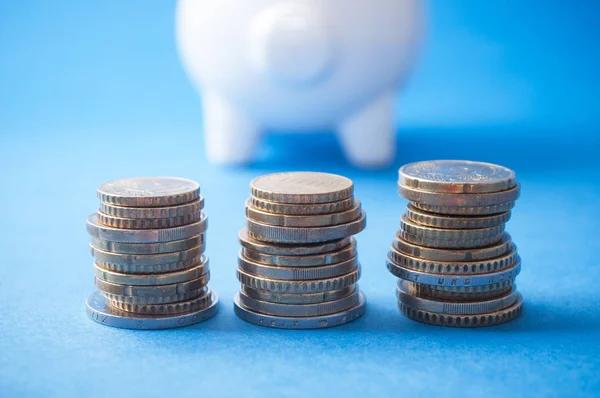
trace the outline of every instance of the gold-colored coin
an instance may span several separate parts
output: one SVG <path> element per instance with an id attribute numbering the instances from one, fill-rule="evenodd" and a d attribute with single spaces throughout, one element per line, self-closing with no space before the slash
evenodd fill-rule
<path id="1" fill-rule="evenodd" d="M 515 172 L 505 167 L 489 163 L 460 160 L 435 160 L 411 163 L 403 166 L 399 169 L 399 177 L 398 184 L 424 191 L 446 193 L 469 193 L 467 194 L 498 192 L 510 189 L 516 185 L 516 177 Z"/>
<path id="2" fill-rule="evenodd" d="M 309 204 L 334 202 L 350 198 L 353 194 L 353 185 L 352 181 L 345 177 L 333 174 L 313 172 L 285 172 L 265 175 L 256 178 L 250 182 L 252 196 L 274 202 L 296 204 Z"/>
<path id="3" fill-rule="evenodd" d="M 417 224 L 442 229 L 478 229 L 496 227 L 504 224 L 509 220 L 511 215 L 510 211 L 493 215 L 479 216 L 460 216 L 456 215 L 452 216 L 438 214 L 424 211 L 409 203 L 406 213 L 408 219 Z"/>
<path id="4" fill-rule="evenodd" d="M 121 218 L 105 214 L 98 210 L 98 221 L 102 224 L 116 228 L 125 229 L 133 229 L 138 230 L 151 229 L 170 228 L 182 226 L 200 221 L 202 217 L 202 212 L 198 211 L 194 213 L 182 216 L 163 218 Z"/>
<path id="5" fill-rule="evenodd" d="M 489 313 L 473 315 L 438 314 L 428 311 L 418 310 L 408 306 L 401 301 L 398 302 L 399 310 L 406 316 L 417 321 L 433 325 L 455 327 L 477 327 L 497 325 L 510 321 L 518 317 L 522 314 L 523 306 L 523 300 L 520 294 L 517 300 L 511 307 Z"/>

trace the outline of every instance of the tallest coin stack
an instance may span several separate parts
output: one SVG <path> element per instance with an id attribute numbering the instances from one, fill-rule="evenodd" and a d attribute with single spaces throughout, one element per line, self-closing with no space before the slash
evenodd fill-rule
<path id="1" fill-rule="evenodd" d="M 503 323 L 521 315 L 523 302 L 514 282 L 521 268 L 520 258 L 509 234 L 503 231 L 505 224 L 509 219 L 516 200 L 520 193 L 520 186 L 513 171 L 504 167 L 486 163 L 466 161 L 425 161 L 405 165 L 399 169 L 399 193 L 410 202 L 400 221 L 400 226 L 387 258 L 388 270 L 400 279 L 397 285 L 398 304 L 402 313 L 415 320 L 436 325 L 462 327 L 484 326 Z"/>

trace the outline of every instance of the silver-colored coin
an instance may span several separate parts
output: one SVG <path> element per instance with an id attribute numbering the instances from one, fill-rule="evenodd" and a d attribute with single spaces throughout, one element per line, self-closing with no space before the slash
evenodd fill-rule
<path id="1" fill-rule="evenodd" d="M 155 297 L 170 296 L 200 289 L 206 285 L 209 279 L 209 274 L 207 271 L 206 273 L 195 279 L 173 284 L 152 286 L 143 286 L 127 285 L 110 282 L 95 277 L 94 281 L 97 288 L 103 292 L 122 296 L 145 297 Z"/>
<path id="2" fill-rule="evenodd" d="M 341 212 L 348 210 L 354 206 L 354 198 L 350 197 L 339 201 L 324 203 L 308 204 L 304 205 L 300 204 L 292 204 L 273 202 L 251 196 L 249 200 L 252 206 L 257 209 L 271 213 L 301 216 L 316 215 L 327 214 Z"/>
<path id="3" fill-rule="evenodd" d="M 247 201 L 245 210 L 247 218 L 260 223 L 284 227 L 295 227 L 299 228 L 316 227 L 324 227 L 349 223 L 359 218 L 362 211 L 360 201 L 355 200 L 354 206 L 350 209 L 342 212 L 319 215 L 301 216 L 296 216 L 270 213 L 253 208 L 249 200 Z"/>
<path id="4" fill-rule="evenodd" d="M 397 235 L 393 243 L 394 248 L 398 251 L 409 255 L 431 261 L 452 262 L 479 261 L 487 260 L 505 255 L 510 249 L 512 243 L 510 235 L 505 232 L 501 240 L 497 243 L 493 245 L 480 248 L 460 249 L 448 249 L 430 248 L 418 245 L 405 240 L 401 237 Z"/>
<path id="5" fill-rule="evenodd" d="M 198 183 L 187 179 L 172 177 L 138 177 L 136 178 L 128 178 L 112 181 L 101 185 L 97 190 L 98 198 L 103 202 L 120 206 L 143 207 L 160 207 L 177 205 L 194 201 L 200 196 L 200 187 Z"/>
<path id="6" fill-rule="evenodd" d="M 432 248 L 441 249 L 476 249 L 494 245 L 501 241 L 503 238 L 503 232 L 496 236 L 477 239 L 469 239 L 451 240 L 427 238 L 406 233 L 403 229 L 399 229 L 396 234 L 397 238 L 398 238 L 416 245 Z"/>
<path id="7" fill-rule="evenodd" d="M 280 203 L 306 204 L 334 202 L 348 198 L 353 195 L 353 185 L 352 181 L 345 177 L 333 174 L 314 172 L 285 172 L 260 176 L 251 181 L 250 185 L 252 196 L 257 198 Z"/>
<path id="8" fill-rule="evenodd" d="M 201 221 L 202 216 L 201 210 L 189 215 L 167 218 L 149 218 L 145 219 L 133 218 L 120 218 L 108 215 L 98 211 L 98 220 L 101 224 L 121 229 L 130 229 L 141 230 L 177 227 Z"/>
<path id="9" fill-rule="evenodd" d="M 261 326 L 284 329 L 316 329 L 336 326 L 344 324 L 354 320 L 363 315 L 366 309 L 366 300 L 363 294 L 359 292 L 359 302 L 356 306 L 344 311 L 330 315 L 313 317 L 286 317 L 266 315 L 255 312 L 240 304 L 239 293 L 234 297 L 234 310 L 236 315 L 243 320 Z"/>
<path id="10" fill-rule="evenodd" d="M 341 312 L 357 305 L 359 300 L 359 292 L 355 292 L 347 296 L 340 299 L 323 303 L 307 304 L 290 304 L 274 303 L 265 301 L 257 300 L 239 293 L 236 295 L 241 305 L 250 310 L 259 313 L 276 316 L 293 317 L 306 317 L 327 315 Z"/>
<path id="11" fill-rule="evenodd" d="M 133 265 L 119 264 L 96 261 L 97 265 L 105 269 L 115 272 L 119 272 L 129 274 L 151 274 L 175 272 L 185 270 L 200 264 L 201 260 L 201 256 L 192 259 L 173 263 L 168 263 L 149 265 Z"/>
<path id="12" fill-rule="evenodd" d="M 424 323 L 441 326 L 458 327 L 476 327 L 496 325 L 510 321 L 520 316 L 523 309 L 523 298 L 519 293 L 517 299 L 513 305 L 504 309 L 484 314 L 470 315 L 439 314 L 431 312 L 415 309 L 400 301 L 398 303 L 399 308 L 402 313 L 409 318 Z"/>
<path id="13" fill-rule="evenodd" d="M 183 217 L 191 215 L 200 211 L 204 208 L 204 199 L 201 194 L 198 199 L 192 202 L 174 206 L 160 207 L 131 207 L 119 206 L 108 203 L 101 202 L 100 207 L 100 212 L 110 216 L 121 218 L 140 219 L 153 219 L 164 218 Z"/>
<path id="14" fill-rule="evenodd" d="M 417 224 L 440 229 L 478 229 L 495 227 L 500 226 L 509 221 L 511 215 L 510 211 L 494 215 L 484 216 L 453 216 L 441 215 L 424 211 L 419 209 L 413 205 L 408 204 L 406 214 L 408 219 Z"/>
<path id="15" fill-rule="evenodd" d="M 244 257 L 241 251 L 238 256 L 238 267 L 243 271 L 250 274 L 267 278 L 272 279 L 296 281 L 301 280 L 311 280 L 332 278 L 348 274 L 359 266 L 358 260 L 356 256 L 348 260 L 338 263 L 316 267 L 283 267 L 266 265 L 251 260 Z"/>
<path id="16" fill-rule="evenodd" d="M 505 213 L 514 208 L 516 202 L 512 201 L 506 203 L 488 206 L 465 206 L 461 207 L 449 206 L 439 206 L 413 202 L 411 204 L 415 207 L 428 212 L 433 213 L 451 215 L 477 216 L 490 215 Z"/>
<path id="17" fill-rule="evenodd" d="M 203 293 L 197 297 L 189 300 L 163 304 L 138 304 L 124 303 L 120 301 L 110 300 L 109 301 L 110 306 L 126 312 L 139 314 L 156 315 L 169 315 L 178 314 L 195 311 L 208 307 L 212 302 L 212 297 L 210 289 L 206 286 L 202 289 Z"/>
<path id="18" fill-rule="evenodd" d="M 310 304 L 321 303 L 340 299 L 349 295 L 358 290 L 358 285 L 352 285 L 342 289 L 332 291 L 328 291 L 316 293 L 302 293 L 298 294 L 278 293 L 255 289 L 242 284 L 240 287 L 241 294 L 257 300 L 266 301 L 274 303 L 289 304 Z"/>
<path id="19" fill-rule="evenodd" d="M 199 222 L 179 227 L 159 229 L 146 229 L 142 230 L 128 229 L 121 229 L 108 226 L 99 223 L 97 214 L 95 213 L 88 217 L 87 222 L 87 231 L 93 237 L 103 240 L 126 243 L 155 243 L 175 241 L 186 239 L 199 235 L 205 232 L 207 228 L 207 218 L 206 214 L 202 213 L 202 218 Z"/>
<path id="20" fill-rule="evenodd" d="M 269 265 L 284 267 L 310 267 L 323 266 L 342 262 L 348 260 L 356 255 L 356 244 L 351 244 L 340 250 L 323 254 L 302 256 L 286 256 L 265 254 L 263 253 L 245 248 L 242 249 L 242 253 L 244 257 L 257 262 Z"/>
<path id="21" fill-rule="evenodd" d="M 200 234 L 187 239 L 176 241 L 157 243 L 126 243 L 103 240 L 93 237 L 90 240 L 90 245 L 100 250 L 123 254 L 147 255 L 152 254 L 170 253 L 189 250 L 199 246 L 203 249 L 200 251 L 204 252 L 205 240 L 205 234 Z"/>
<path id="22" fill-rule="evenodd" d="M 509 252 L 502 256 L 487 260 L 480 261 L 458 262 L 447 262 L 431 261 L 416 257 L 411 256 L 396 250 L 393 245 L 388 253 L 388 259 L 401 267 L 413 270 L 430 273 L 459 274 L 479 274 L 493 272 L 501 270 L 510 267 L 520 260 L 517 251 L 516 245 L 513 244 Z"/>
<path id="23" fill-rule="evenodd" d="M 86 303 L 86 311 L 89 318 L 94 321 L 104 325 L 118 328 L 147 330 L 156 329 L 167 329 L 188 326 L 208 319 L 214 316 L 218 310 L 218 298 L 216 294 L 211 292 L 211 304 L 207 307 L 193 311 L 170 315 L 143 315 L 122 311 L 110 306 L 99 292 L 94 292 L 88 299 Z"/>
<path id="24" fill-rule="evenodd" d="M 423 191 L 401 185 L 398 186 L 398 190 L 401 196 L 412 202 L 420 203 L 437 206 L 458 207 L 475 207 L 499 205 L 515 201 L 519 198 L 520 192 L 520 184 L 517 183 L 514 187 L 504 191 L 499 192 L 471 194 L 466 193 L 460 194 L 431 192 Z"/>
<path id="25" fill-rule="evenodd" d="M 505 293 L 515 285 L 515 279 L 504 280 L 504 281 L 487 285 L 473 286 L 437 286 L 414 283 L 410 282 L 410 293 L 419 297 L 424 297 L 432 299 L 441 300 L 466 301 L 481 300 L 497 297 Z"/>
<path id="26" fill-rule="evenodd" d="M 274 279 L 253 275 L 237 268 L 237 278 L 243 284 L 255 289 L 279 293 L 290 293 L 294 294 L 305 293 L 318 293 L 327 291 L 340 290 L 355 284 L 360 279 L 360 267 L 357 267 L 353 272 L 337 277 L 318 280 L 307 280 L 291 281 Z"/>
<path id="27" fill-rule="evenodd" d="M 409 294 L 409 288 L 406 281 L 399 280 L 397 286 L 397 295 L 398 299 L 407 306 L 417 310 L 441 314 L 468 315 L 473 315 L 487 313 L 501 310 L 510 306 L 516 301 L 518 294 L 517 290 L 513 287 L 510 292 L 499 297 L 483 301 L 467 301 L 463 302 L 449 301 L 440 301 L 423 298 Z"/>
<path id="28" fill-rule="evenodd" d="M 206 286 L 203 286 L 202 288 L 181 293 L 165 296 L 134 296 L 120 295 L 102 291 L 99 292 L 112 304 L 117 303 L 120 305 L 156 305 L 171 304 L 173 303 L 191 300 L 197 298 L 206 294 Z M 204 278 L 205 278 L 208 284 L 208 273 Z"/>
<path id="29" fill-rule="evenodd" d="M 342 239 L 361 232 L 366 226 L 366 214 L 363 210 L 359 219 L 349 223 L 326 227 L 310 228 L 302 228 L 282 227 L 263 224 L 247 218 L 247 230 L 260 239 L 268 242 L 289 243 L 311 243 L 324 242 Z"/>
<path id="30" fill-rule="evenodd" d="M 443 229 L 430 227 L 418 224 L 409 219 L 406 213 L 401 215 L 400 226 L 401 229 L 408 234 L 419 237 L 435 240 L 474 240 L 492 238 L 499 240 L 504 231 L 504 224 L 499 225 L 487 228 L 475 229 Z"/>
<path id="31" fill-rule="evenodd" d="M 517 262 L 511 267 L 499 271 L 482 274 L 468 275 L 442 274 L 430 273 L 412 270 L 401 267 L 396 264 L 388 258 L 386 262 L 388 270 L 397 277 L 404 280 L 421 284 L 436 286 L 459 287 L 472 286 L 489 285 L 513 279 L 518 275 L 521 269 L 521 263 Z"/>
<path id="32" fill-rule="evenodd" d="M 141 274 L 130 274 L 120 273 L 105 269 L 94 263 L 94 275 L 99 279 L 110 282 L 119 284 L 137 286 L 154 286 L 180 283 L 196 279 L 208 272 L 209 268 L 208 256 L 202 256 L 202 260 L 200 264 L 191 268 L 180 271 L 165 273 Z"/>
<path id="33" fill-rule="evenodd" d="M 91 246 L 91 253 L 95 258 L 95 262 L 103 268 L 109 271 L 118 272 L 129 274 L 144 274 L 180 271 L 191 268 L 200 264 L 203 260 L 203 247 L 201 246 L 189 250 L 180 252 L 149 255 L 134 255 L 113 253 L 99 250 Z"/>
<path id="34" fill-rule="evenodd" d="M 487 193 L 508 190 L 516 185 L 516 176 L 514 171 L 502 166 L 488 163 L 460 160 L 436 160 L 411 163 L 403 166 L 399 170 L 399 177 L 398 184 L 424 191 L 447 193 Z"/>
<path id="35" fill-rule="evenodd" d="M 253 236 L 246 228 L 239 231 L 238 238 L 242 246 L 250 250 L 266 254 L 277 256 L 281 255 L 286 256 L 304 256 L 317 255 L 340 250 L 345 247 L 351 244 L 355 244 L 354 238 L 350 237 L 333 241 L 310 244 L 303 245 L 293 244 L 275 244 L 262 241 Z"/>
<path id="36" fill-rule="evenodd" d="M 90 244 L 91 254 L 99 263 L 108 263 L 131 266 L 139 265 L 140 266 L 156 265 L 181 262 L 186 261 L 194 262 L 199 262 L 202 255 L 201 246 L 196 247 L 185 251 L 166 253 L 145 255 L 116 253 L 100 250 L 91 245 Z"/>

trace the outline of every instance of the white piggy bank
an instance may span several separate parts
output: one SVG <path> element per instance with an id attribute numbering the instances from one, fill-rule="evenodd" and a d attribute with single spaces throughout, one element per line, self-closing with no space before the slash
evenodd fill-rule
<path id="1" fill-rule="evenodd" d="M 340 139 L 345 153 L 354 164 L 365 167 L 385 166 L 393 160 L 395 153 L 394 105 L 396 88 L 407 76 L 414 61 L 424 24 L 422 0 L 179 0 L 177 14 L 177 39 L 184 64 L 202 95 L 207 156 L 211 161 L 223 163 L 245 163 L 252 160 L 256 146 L 263 131 L 319 131 L 335 129 Z"/>

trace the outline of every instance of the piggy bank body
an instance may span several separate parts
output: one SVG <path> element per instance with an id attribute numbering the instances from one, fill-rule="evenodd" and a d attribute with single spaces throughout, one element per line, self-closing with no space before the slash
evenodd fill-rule
<path id="1" fill-rule="evenodd" d="M 245 163 L 251 161 L 261 134 L 265 131 L 336 131 L 347 156 L 356 165 L 367 167 L 385 166 L 395 155 L 394 101 L 397 88 L 408 75 L 414 62 L 423 29 L 423 0 L 179 0 L 177 14 L 177 39 L 184 66 L 201 93 L 204 117 L 204 129 L 207 154 L 210 160 L 222 163 Z"/>

